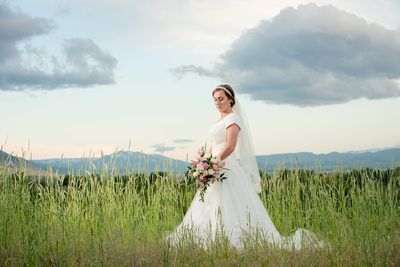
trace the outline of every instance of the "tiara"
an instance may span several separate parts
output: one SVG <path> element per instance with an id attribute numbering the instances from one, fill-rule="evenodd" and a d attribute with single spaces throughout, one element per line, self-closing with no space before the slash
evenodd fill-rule
<path id="1" fill-rule="evenodd" d="M 231 98 L 233 98 L 233 97 L 230 91 L 226 88 L 221 86 L 218 86 L 214 89 L 222 89 L 223 90 L 230 95 Z"/>

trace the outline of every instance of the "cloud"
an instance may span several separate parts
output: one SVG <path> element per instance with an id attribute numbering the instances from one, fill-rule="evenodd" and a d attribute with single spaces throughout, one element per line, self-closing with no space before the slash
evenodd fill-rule
<path id="1" fill-rule="evenodd" d="M 174 139 L 173 142 L 176 143 L 187 143 L 194 142 L 194 140 L 190 139 Z"/>
<path id="2" fill-rule="evenodd" d="M 7 60 L 11 58 L 17 57 L 19 55 L 19 51 L 17 50 L 16 43 L 22 40 L 28 39 L 33 36 L 48 33 L 54 28 L 54 24 L 51 20 L 47 20 L 42 18 L 34 18 L 22 13 L 13 12 L 5 5 L 0 3 L 0 64 Z"/>
<path id="3" fill-rule="evenodd" d="M 69 8 L 59 5 L 56 8 L 56 15 L 60 16 L 61 15 L 69 15 L 71 14 L 71 10 Z"/>
<path id="4" fill-rule="evenodd" d="M 332 6 L 318 6 L 314 4 L 300 5 L 297 9 L 287 7 L 271 20 L 263 20 L 255 27 L 245 32 L 231 44 L 230 48 L 218 58 L 218 62 L 210 70 L 200 66 L 188 65 L 182 66 L 173 70 L 174 74 L 181 76 L 188 73 L 210 76 L 227 81 L 232 84 L 238 93 L 247 94 L 253 99 L 263 101 L 267 103 L 290 104 L 300 106 L 314 106 L 338 103 L 343 103 L 360 98 L 376 99 L 396 97 L 400 97 L 400 88 L 396 80 L 400 79 L 400 29 L 395 31 L 386 29 L 376 24 L 369 24 L 363 19 L 340 10 Z"/>
<path id="5" fill-rule="evenodd" d="M 114 83 L 113 72 L 118 61 L 109 53 L 99 47 L 96 43 L 89 39 L 73 38 L 64 40 L 62 44 L 62 57 L 49 56 L 44 49 L 38 49 L 29 44 L 21 47 L 21 42 L 26 41 L 35 36 L 43 34 L 47 34 L 55 27 L 53 21 L 40 18 L 34 18 L 26 14 L 14 11 L 4 4 L 0 4 L 0 90 L 16 91 L 41 89 L 47 90 L 70 87 L 87 87 L 95 85 L 111 84 Z"/>
<path id="6" fill-rule="evenodd" d="M 176 68 L 169 69 L 173 74 L 179 78 L 181 78 L 187 73 L 195 73 L 201 76 L 213 76 L 213 72 L 212 70 L 208 70 L 205 68 L 200 66 L 192 65 L 183 65 L 183 66 Z"/>
<path id="7" fill-rule="evenodd" d="M 155 152 L 160 152 L 171 151 L 176 149 L 176 147 L 168 146 L 164 146 L 164 144 L 160 143 L 161 144 L 156 144 L 151 147 L 154 147 L 155 148 Z"/>

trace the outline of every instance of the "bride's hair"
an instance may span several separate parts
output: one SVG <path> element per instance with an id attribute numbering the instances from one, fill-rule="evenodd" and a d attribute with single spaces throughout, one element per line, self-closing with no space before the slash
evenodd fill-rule
<path id="1" fill-rule="evenodd" d="M 232 100 L 230 104 L 231 107 L 233 107 L 235 103 L 235 95 L 233 90 L 231 86 L 227 84 L 222 84 L 220 85 L 219 85 L 213 90 L 212 95 L 213 96 L 216 91 L 220 90 L 224 91 L 226 96 L 230 99 Z M 225 90 L 217 87 L 222 87 L 229 91 L 230 92 L 230 96 Z"/>

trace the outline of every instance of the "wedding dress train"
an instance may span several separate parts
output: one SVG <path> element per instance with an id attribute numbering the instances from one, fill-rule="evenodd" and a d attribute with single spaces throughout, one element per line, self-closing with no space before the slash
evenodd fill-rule
<path id="1" fill-rule="evenodd" d="M 322 247 L 322 242 L 318 242 L 314 234 L 308 230 L 302 229 L 298 229 L 294 235 L 287 237 L 281 236 L 274 225 L 269 216 L 250 180 L 246 178 L 246 174 L 236 158 L 235 151 L 224 160 L 226 169 L 224 173 L 227 178 L 222 182 L 213 183 L 207 190 L 204 197 L 204 202 L 201 201 L 199 191 L 195 196 L 181 223 L 169 237 L 174 242 L 179 242 L 179 239 L 190 230 L 200 242 L 207 243 L 210 239 L 214 240 L 215 236 L 222 232 L 229 240 L 230 244 L 238 248 L 243 248 L 244 238 L 253 236 L 258 233 L 262 240 L 282 248 L 291 248 L 298 249 L 308 243 Z M 234 123 L 241 127 L 240 117 L 235 113 L 231 113 L 211 126 L 209 133 L 209 137 L 214 155 L 218 155 L 224 147 L 226 142 L 226 128 Z"/>

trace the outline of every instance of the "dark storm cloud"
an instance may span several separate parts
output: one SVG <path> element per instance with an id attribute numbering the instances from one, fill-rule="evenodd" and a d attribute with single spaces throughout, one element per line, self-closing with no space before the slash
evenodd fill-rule
<path id="1" fill-rule="evenodd" d="M 171 151 L 176 149 L 176 147 L 166 146 L 165 145 L 160 143 L 161 144 L 156 144 L 151 147 L 154 147 L 155 148 L 155 152 Z"/>
<path id="2" fill-rule="evenodd" d="M 51 20 L 47 20 L 42 18 L 34 18 L 26 14 L 12 10 L 6 5 L 0 3 L 0 90 L 19 91 L 29 89 L 29 90 L 40 89 L 48 90 L 69 87 L 87 87 L 95 85 L 108 84 L 114 83 L 113 72 L 116 66 L 117 61 L 111 54 L 103 50 L 95 43 L 89 39 L 74 38 L 65 40 L 62 45 L 62 59 L 47 55 L 46 51 L 42 49 L 38 49 L 29 44 L 22 47 L 18 46 L 32 37 L 43 34 L 47 34 L 54 28 L 54 24 Z"/>
<path id="3" fill-rule="evenodd" d="M 319 7 L 313 4 L 299 6 L 297 9 L 291 8 L 284 9 L 270 21 L 261 21 L 258 26 L 243 33 L 220 58 L 221 63 L 216 64 L 211 71 L 198 66 L 183 66 L 174 70 L 176 74 L 182 75 L 191 72 L 215 77 L 231 83 L 239 93 L 249 94 L 253 99 L 262 100 L 268 103 L 276 103 L 291 104 L 301 106 L 312 106 L 347 102 L 354 99 L 363 98 L 373 99 L 399 97 L 400 93 L 399 81 L 400 75 L 400 30 L 395 31 L 386 29 L 376 24 L 368 24 L 365 20 L 331 6 L 325 6 Z"/>

